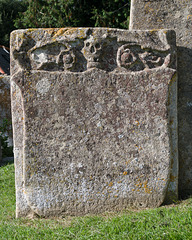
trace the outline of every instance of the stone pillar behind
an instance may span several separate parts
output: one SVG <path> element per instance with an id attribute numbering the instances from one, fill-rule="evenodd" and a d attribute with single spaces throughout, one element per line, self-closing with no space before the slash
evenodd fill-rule
<path id="1" fill-rule="evenodd" d="M 179 138 L 178 142 L 179 154 L 179 194 L 182 198 L 192 194 L 192 122 L 192 48 L 192 0 L 182 0 L 184 1 L 176 0 L 161 0 L 157 1 L 153 0 L 132 0 L 131 5 L 130 26 L 130 30 L 158 29 L 167 28 L 176 30 L 178 64 L 178 134 Z M 177 178 L 177 167 L 176 163 L 173 163 L 174 169 L 171 179 L 172 179 L 172 186 Z"/>
<path id="2" fill-rule="evenodd" d="M 11 91 L 14 143 L 14 152 L 16 171 L 16 209 L 17 217 L 34 215 L 35 214 L 46 217 L 64 215 L 83 215 L 89 213 L 98 213 L 125 209 L 130 206 L 141 207 L 157 207 L 164 201 L 170 179 L 170 171 L 173 158 L 176 158 L 177 146 L 177 88 L 175 38 L 175 32 L 166 30 L 158 31 L 132 31 L 103 28 L 66 28 L 64 29 L 46 29 L 22 30 L 14 31 L 11 35 Z"/>

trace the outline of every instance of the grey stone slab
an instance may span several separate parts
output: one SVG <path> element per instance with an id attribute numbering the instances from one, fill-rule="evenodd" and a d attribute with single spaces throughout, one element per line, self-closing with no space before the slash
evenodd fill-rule
<path id="1" fill-rule="evenodd" d="M 179 156 L 179 195 L 182 197 L 192 194 L 192 153 L 192 141 L 191 137 L 192 133 L 192 114 L 190 104 L 191 106 L 192 84 L 192 67 L 191 69 L 192 60 L 192 0 L 169 0 L 171 1 L 163 0 L 132 0 L 131 3 L 130 30 L 137 29 L 143 30 L 150 29 L 161 29 L 163 28 L 174 29 L 176 32 L 178 60 L 178 114 Z M 173 180 L 172 185 L 178 178 L 177 163 L 174 163 L 172 177 Z"/>
<path id="2" fill-rule="evenodd" d="M 11 127 L 11 104 L 10 87 L 10 76 L 1 75 L 0 78 L 0 123 L 1 127 L 4 123 L 4 120 L 6 120 L 9 122 L 9 126 L 7 128 L 7 132 L 4 132 L 3 134 L 8 137 L 8 146 L 13 146 L 12 125 Z"/>
<path id="3" fill-rule="evenodd" d="M 160 205 L 164 200 L 169 182 L 171 165 L 177 149 L 177 80 L 176 71 L 175 32 L 166 30 L 158 31 L 132 31 L 102 28 L 66 28 L 64 29 L 43 29 L 14 31 L 11 35 L 11 87 L 14 145 L 14 154 L 16 169 L 16 211 L 17 217 L 39 215 L 44 217 L 66 215 L 81 215 L 100 212 L 121 210 L 131 206 L 140 207 L 155 207 Z"/>

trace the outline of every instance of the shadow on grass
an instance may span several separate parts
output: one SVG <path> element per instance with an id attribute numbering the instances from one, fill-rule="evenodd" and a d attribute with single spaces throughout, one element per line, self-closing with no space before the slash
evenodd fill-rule
<path id="1" fill-rule="evenodd" d="M 14 157 L 5 157 L 5 159 L 4 157 L 0 163 L 0 167 L 10 164 L 13 164 L 14 162 Z"/>

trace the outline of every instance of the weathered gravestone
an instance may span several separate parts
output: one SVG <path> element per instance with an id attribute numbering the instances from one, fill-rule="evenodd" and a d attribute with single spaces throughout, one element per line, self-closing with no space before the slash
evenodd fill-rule
<path id="1" fill-rule="evenodd" d="M 133 31 L 99 28 L 66 28 L 57 29 L 18 30 L 11 33 L 11 86 L 15 160 L 16 170 L 16 207 L 17 217 L 37 214 L 41 216 L 80 215 L 111 210 L 121 210 L 129 206 L 146 207 L 152 207 L 159 206 L 164 201 L 170 177 L 170 171 L 172 158 L 177 156 L 172 153 L 177 151 L 177 137 L 176 133 L 177 121 L 176 91 L 175 48 L 175 33 L 171 31 Z"/>
<path id="2" fill-rule="evenodd" d="M 137 29 L 145 30 L 148 29 L 160 29 L 165 28 L 174 29 L 176 32 L 177 43 L 178 67 L 178 117 L 179 159 L 179 193 L 182 197 L 192 194 L 192 122 L 192 48 L 192 0 L 131 0 L 130 30 Z M 173 170 L 171 178 L 172 180 L 170 187 L 174 192 L 177 184 L 178 174 L 178 167 L 176 161 L 173 165 Z"/>
<path id="3" fill-rule="evenodd" d="M 11 106 L 10 87 L 10 76 L 0 76 L 0 123 L 1 129 L 0 129 L 3 133 L 3 135 L 8 137 L 7 143 L 8 141 L 8 146 L 13 146 L 13 140 L 11 124 Z"/>

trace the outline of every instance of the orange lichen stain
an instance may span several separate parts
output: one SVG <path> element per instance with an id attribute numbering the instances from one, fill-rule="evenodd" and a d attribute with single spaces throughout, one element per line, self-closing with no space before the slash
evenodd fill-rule
<path id="1" fill-rule="evenodd" d="M 145 192 L 149 194 L 152 193 L 151 189 L 147 188 L 146 187 Z"/>
<path id="2" fill-rule="evenodd" d="M 139 149 L 137 150 L 142 150 L 142 147 L 139 147 L 138 145 L 134 145 Z"/>
<path id="3" fill-rule="evenodd" d="M 117 195 L 113 196 L 116 198 L 119 196 Z"/>
<path id="4" fill-rule="evenodd" d="M 148 181 L 146 180 L 144 183 L 144 188 L 147 188 Z"/>
<path id="5" fill-rule="evenodd" d="M 67 29 L 66 28 L 62 28 L 60 29 L 55 33 L 54 38 L 56 38 L 62 35 L 66 32 Z"/>
<path id="6" fill-rule="evenodd" d="M 175 181 L 177 177 L 172 175 L 171 173 L 170 177 L 170 181 L 173 182 Z"/>
<path id="7" fill-rule="evenodd" d="M 142 183 L 140 180 L 139 178 L 137 181 L 138 182 L 135 186 L 140 189 L 137 189 L 137 191 L 140 191 L 141 189 L 145 189 L 143 190 L 147 193 L 152 193 L 152 189 L 148 188 L 148 183 L 147 179 L 146 181 Z"/>
<path id="8" fill-rule="evenodd" d="M 110 182 L 108 186 L 110 187 L 113 186 L 113 182 Z"/>
<path id="9" fill-rule="evenodd" d="M 119 184 L 123 181 L 118 181 L 117 183 Z"/>
<path id="10" fill-rule="evenodd" d="M 147 184 L 148 186 L 148 181 L 145 181 L 143 185 L 143 187 L 146 193 L 152 193 L 152 189 L 148 188 Z"/>
<path id="11" fill-rule="evenodd" d="M 143 184 L 139 182 L 140 183 L 138 183 L 134 186 L 141 188 Z"/>
<path id="12" fill-rule="evenodd" d="M 78 37 L 81 38 L 85 38 L 86 36 L 86 34 L 85 29 L 79 29 L 79 32 Z"/>
<path id="13" fill-rule="evenodd" d="M 91 181 L 93 178 L 91 175 L 90 177 Z"/>
<path id="14" fill-rule="evenodd" d="M 187 21 L 191 16 L 192 18 L 192 15 L 188 15 L 187 17 Z"/>
<path id="15" fill-rule="evenodd" d="M 158 31 L 158 29 L 152 29 L 148 31 L 151 33 L 153 33 Z"/>
<path id="16" fill-rule="evenodd" d="M 68 28 L 66 32 L 67 35 L 71 35 L 76 32 L 78 28 Z"/>
<path id="17" fill-rule="evenodd" d="M 125 171 L 124 170 L 123 175 L 127 175 L 127 171 Z"/>
<path id="18" fill-rule="evenodd" d="M 135 191 L 135 189 L 132 189 L 132 191 Z"/>
<path id="19" fill-rule="evenodd" d="M 136 121 L 136 126 L 139 126 L 140 125 L 139 121 Z"/>

